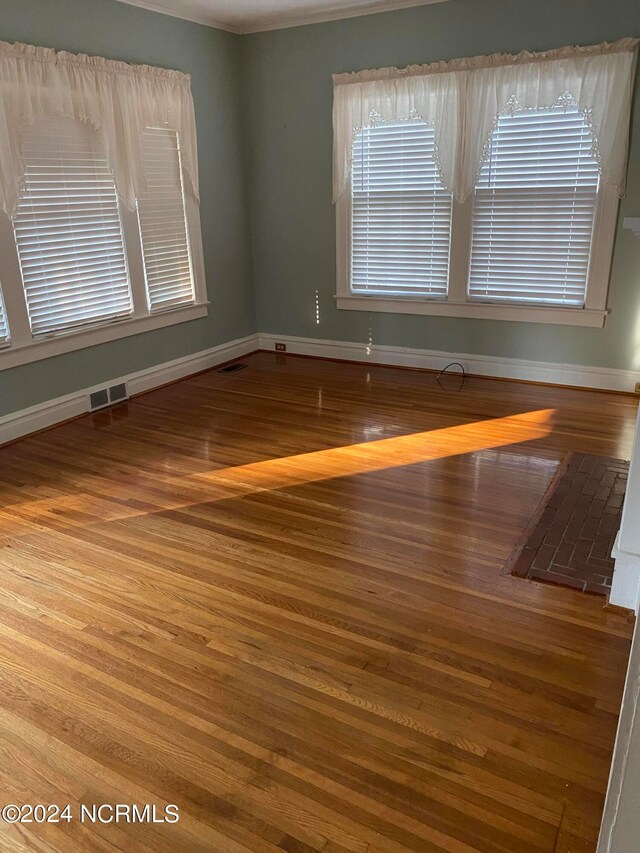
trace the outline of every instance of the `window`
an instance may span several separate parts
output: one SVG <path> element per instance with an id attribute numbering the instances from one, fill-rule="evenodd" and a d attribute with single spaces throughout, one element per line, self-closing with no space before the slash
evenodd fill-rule
<path id="1" fill-rule="evenodd" d="M 24 184 L 14 222 L 15 235 L 31 329 L 34 336 L 46 335 L 130 315 L 132 304 L 119 208 L 113 179 L 96 133 L 89 125 L 74 120 L 62 119 L 41 121 L 28 131 L 23 143 L 25 167 Z"/>
<path id="2" fill-rule="evenodd" d="M 164 310 L 194 301 L 194 287 L 184 202 L 180 155 L 177 135 L 175 131 L 159 128 L 147 128 L 144 133 L 143 144 L 143 155 L 145 168 L 146 190 L 138 200 L 138 210 L 149 304 L 152 311 Z"/>
<path id="3" fill-rule="evenodd" d="M 583 115 L 569 99 L 551 108 L 531 110 L 515 109 L 500 117 L 489 140 L 486 157 L 473 196 L 464 203 L 454 202 L 439 176 L 433 130 L 421 119 L 390 123 L 359 131 L 353 141 L 350 192 L 341 194 L 337 202 L 338 307 L 359 310 L 467 316 L 600 326 L 604 323 L 607 282 L 617 207 L 616 195 L 602 187 L 590 129 Z"/>
<path id="4" fill-rule="evenodd" d="M 6 311 L 4 305 L 4 301 L 1 288 L 0 289 L 0 346 L 6 345 L 9 340 L 9 332 L 6 315 Z"/>
<path id="5" fill-rule="evenodd" d="M 333 201 L 336 206 L 336 304 L 339 309 L 512 320 L 602 327 L 607 314 L 607 294 L 619 200 L 625 194 L 631 110 L 639 39 L 626 38 L 610 43 L 511 55 L 466 57 L 411 66 L 349 71 L 333 75 Z"/>
<path id="6" fill-rule="evenodd" d="M 99 134 L 91 125 L 76 119 L 40 119 L 24 133 L 21 141 L 25 172 L 14 220 L 0 216 L 0 271 L 6 302 L 0 297 L 0 368 L 198 317 L 206 316 L 201 244 L 190 239 L 193 232 L 199 235 L 198 205 L 184 187 L 178 132 L 168 128 L 146 128 L 140 133 L 146 186 L 137 199 L 137 210 L 127 210 L 119 199 L 114 180 Z"/>
<path id="7" fill-rule="evenodd" d="M 558 106 L 548 110 L 522 110 L 500 117 L 492 136 L 488 157 L 484 163 L 473 201 L 472 240 L 469 292 L 470 298 L 501 302 L 584 307 L 599 184 L 598 164 L 593 156 L 593 138 L 582 114 L 574 107 L 568 110 Z"/>
<path id="8" fill-rule="evenodd" d="M 354 141 L 352 175 L 352 229 L 351 288 L 353 293 L 388 295 L 426 295 L 432 297 L 446 297 L 447 292 L 452 196 L 444 188 L 434 162 L 434 131 L 421 121 L 415 120 L 362 129 Z"/>
<path id="9" fill-rule="evenodd" d="M 205 317 L 208 312 L 199 212 L 198 159 L 194 109 L 189 76 L 177 70 L 132 65 L 102 58 L 58 52 L 46 47 L 7 44 L 0 56 L 0 142 L 2 153 L 0 188 L 0 371 L 36 360 Z"/>

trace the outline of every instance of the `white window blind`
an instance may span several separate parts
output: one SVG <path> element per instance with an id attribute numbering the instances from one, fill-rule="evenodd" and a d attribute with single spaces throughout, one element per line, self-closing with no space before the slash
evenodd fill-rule
<path id="1" fill-rule="evenodd" d="M 7 343 L 9 339 L 9 332 L 2 291 L 0 287 L 0 345 Z"/>
<path id="2" fill-rule="evenodd" d="M 34 336 L 41 336 L 120 318 L 132 312 L 131 298 L 118 201 L 112 176 L 98 137 L 90 126 L 77 120 L 65 119 L 48 119 L 36 123 L 26 134 L 23 143 L 25 166 L 24 184 L 14 222 L 15 233 L 31 329 Z"/>
<path id="3" fill-rule="evenodd" d="M 144 133 L 143 144 L 146 184 L 146 189 L 137 202 L 148 296 L 151 311 L 165 310 L 195 301 L 194 284 L 185 209 L 180 153 L 177 132 L 162 128 L 147 128 Z"/>
<path id="4" fill-rule="evenodd" d="M 582 307 L 585 302 L 592 238 L 599 182 L 598 167 L 592 154 L 593 138 L 582 114 L 574 107 L 557 107 L 541 110 L 524 110 L 500 117 L 491 139 L 489 155 L 483 166 L 473 203 L 473 231 L 469 289 L 470 298 L 500 302 Z"/>
<path id="5" fill-rule="evenodd" d="M 353 146 L 352 171 L 352 221 L 351 292 L 368 294 L 446 297 L 447 291 L 452 205 L 452 196 L 444 189 L 434 162 L 434 130 L 423 121 L 412 120 L 366 128 L 357 133 Z"/>

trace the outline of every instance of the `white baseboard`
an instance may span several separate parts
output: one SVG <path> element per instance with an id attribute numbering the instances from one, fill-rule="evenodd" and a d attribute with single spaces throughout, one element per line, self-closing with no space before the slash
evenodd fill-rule
<path id="1" fill-rule="evenodd" d="M 125 382 L 130 397 L 245 355 L 258 349 L 258 335 L 252 335 L 225 343 L 200 352 L 124 376 L 110 378 L 101 383 L 5 416 L 0 417 L 0 445 L 90 411 L 89 395 L 95 391 Z"/>
<path id="2" fill-rule="evenodd" d="M 636 382 L 640 382 L 640 371 L 632 371 L 501 358 L 400 347 L 327 340 L 261 333 L 234 340 L 191 355 L 124 376 L 112 377 L 97 385 L 0 417 L 0 445 L 90 411 L 89 396 L 95 390 L 126 382 L 129 397 L 243 356 L 257 349 L 274 350 L 276 342 L 286 343 L 288 353 L 354 361 L 439 370 L 452 361 L 460 361 L 471 374 L 608 390 L 633 391 Z"/>
<path id="3" fill-rule="evenodd" d="M 259 333 L 259 349 L 274 350 L 276 341 L 285 343 L 289 353 L 362 362 L 436 370 L 440 370 L 451 361 L 460 361 L 471 374 L 492 377 L 523 380 L 604 390 L 632 392 L 636 382 L 640 382 L 640 371 L 636 371 L 485 356 L 440 351 L 352 342 Z"/>

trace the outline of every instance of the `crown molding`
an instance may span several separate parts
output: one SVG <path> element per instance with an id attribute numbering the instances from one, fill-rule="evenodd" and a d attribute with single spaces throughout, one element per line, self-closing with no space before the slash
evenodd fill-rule
<path id="1" fill-rule="evenodd" d="M 367 8 L 351 8 L 328 10 L 320 12 L 280 17 L 279 21 L 259 21 L 241 30 L 241 34 L 252 34 L 307 25 L 323 23 L 363 16 L 444 2 L 448 0 L 385 0 Z"/>
<path id="2" fill-rule="evenodd" d="M 211 17 L 204 15 L 188 15 L 183 12 L 167 8 L 150 0 L 119 0 L 117 1 L 129 5 L 136 6 L 145 10 L 163 14 L 183 20 L 232 33 L 238 35 L 243 34 L 243 31 L 221 22 Z"/>
<path id="3" fill-rule="evenodd" d="M 239 35 L 245 35 L 341 20 L 432 4 L 446 2 L 448 0 L 382 0 L 369 7 L 338 9 L 295 15 L 281 16 L 276 20 L 263 19 L 248 24 L 244 27 L 236 27 L 223 23 L 208 15 L 186 14 L 182 11 L 165 7 L 150 0 L 117 0 L 120 2 L 210 27 Z M 173 1 L 179 4 L 179 0 Z"/>

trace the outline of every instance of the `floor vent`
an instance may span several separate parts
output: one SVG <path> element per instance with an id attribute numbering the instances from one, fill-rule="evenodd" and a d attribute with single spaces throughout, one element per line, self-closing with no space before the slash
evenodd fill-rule
<path id="1" fill-rule="evenodd" d="M 219 372 L 230 373 L 236 372 L 244 369 L 248 366 L 243 363 L 235 363 L 223 367 L 219 369 Z"/>

